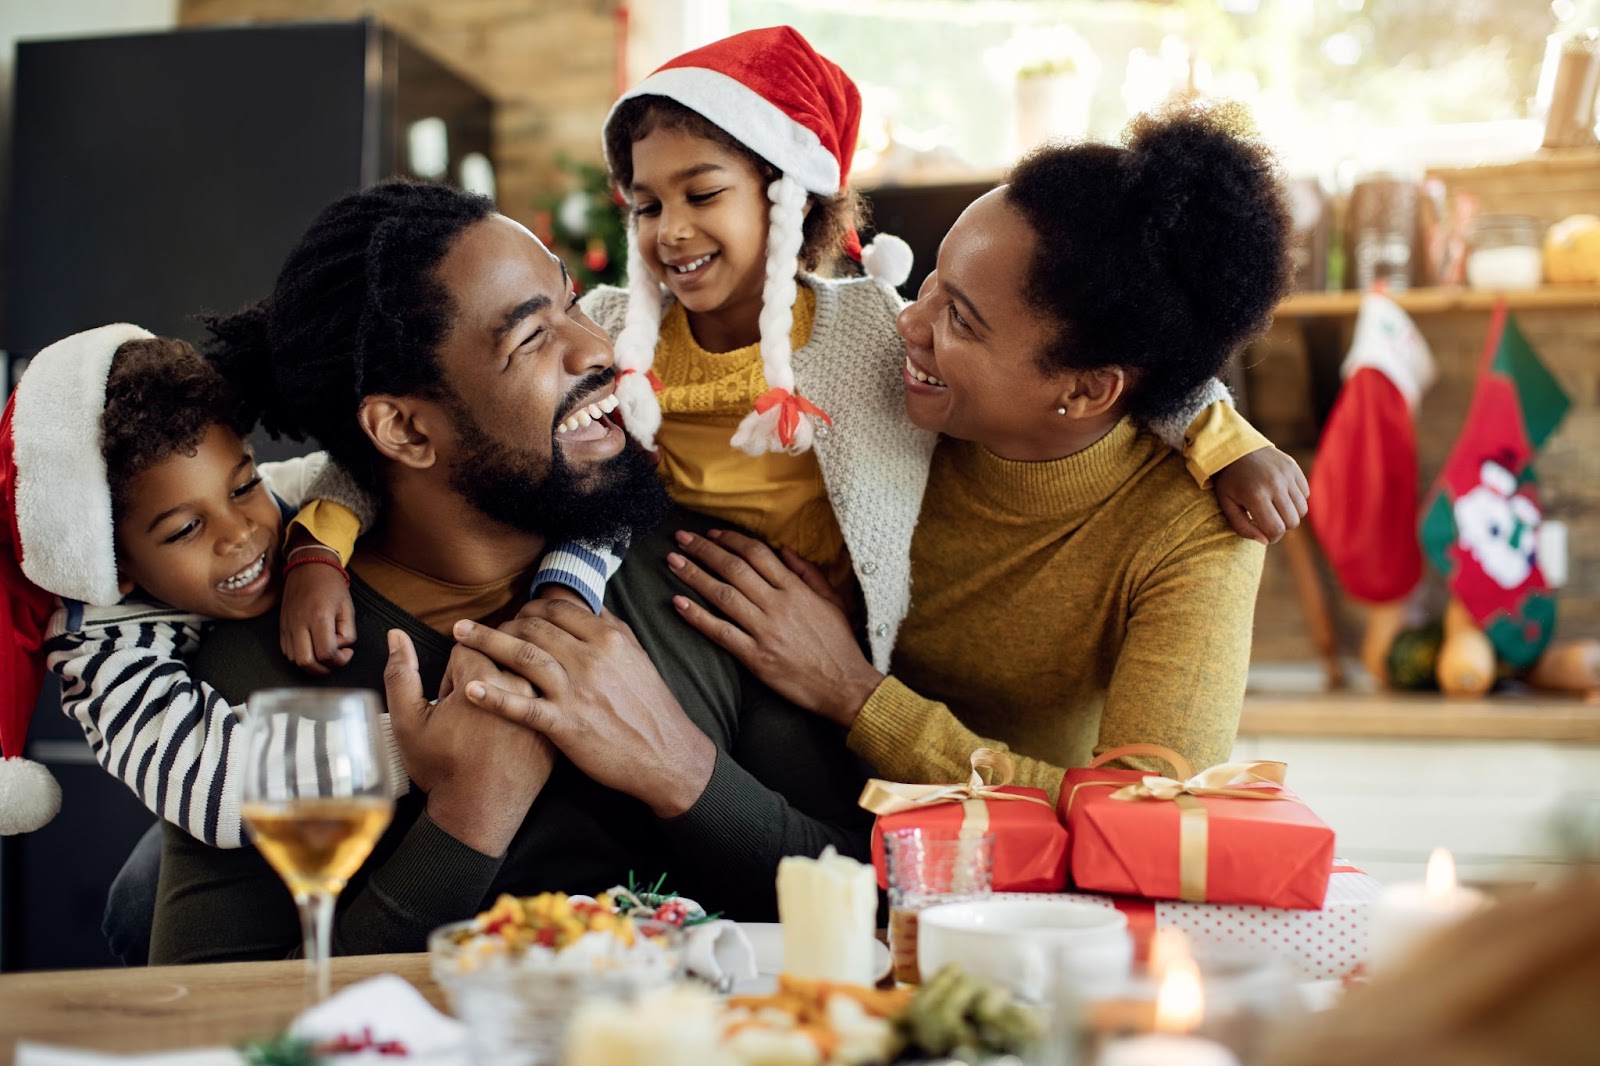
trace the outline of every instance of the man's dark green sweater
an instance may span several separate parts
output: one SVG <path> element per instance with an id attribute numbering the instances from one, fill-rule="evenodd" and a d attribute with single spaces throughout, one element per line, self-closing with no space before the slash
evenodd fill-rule
<path id="1" fill-rule="evenodd" d="M 786 703 L 681 621 L 670 604 L 671 595 L 689 593 L 665 568 L 674 529 L 705 530 L 704 518 L 675 510 L 655 532 L 638 540 L 607 592 L 606 605 L 631 626 L 685 712 L 717 744 L 717 762 L 705 791 L 689 812 L 662 820 L 637 800 L 595 784 L 562 758 L 503 857 L 489 858 L 453 838 L 427 818 L 425 797 L 414 791 L 398 800 L 394 820 L 369 861 L 341 896 L 333 935 L 336 954 L 358 954 L 422 950 L 429 930 L 484 909 L 499 893 L 596 892 L 635 876 L 652 878 L 665 871 L 670 886 L 736 918 L 768 921 L 775 915 L 775 866 L 785 854 L 818 854 L 826 844 L 864 860 L 871 820 L 854 805 L 867 768 L 846 750 L 842 731 Z M 295 909 L 282 882 L 254 849 L 216 850 L 167 825 L 151 960 L 153 964 L 283 957 L 297 950 L 302 939 Z M 236 703 L 262 687 L 315 684 L 383 689 L 387 629 L 406 630 L 416 646 L 425 691 L 436 691 L 453 644 L 356 579 L 351 580 L 359 637 L 350 664 L 320 681 L 299 673 L 278 651 L 276 613 L 253 621 L 215 626 L 196 656 L 194 672 Z"/>

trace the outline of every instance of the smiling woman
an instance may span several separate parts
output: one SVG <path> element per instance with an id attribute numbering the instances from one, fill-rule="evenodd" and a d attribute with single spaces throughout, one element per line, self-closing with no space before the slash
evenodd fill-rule
<path id="1" fill-rule="evenodd" d="M 911 548 L 912 603 L 887 674 L 869 664 L 816 568 L 733 532 L 680 537 L 683 552 L 668 563 L 725 618 L 679 597 L 679 612 L 791 700 L 848 728 L 850 745 L 884 776 L 917 783 L 964 781 L 977 746 L 1016 750 L 1017 782 L 1056 791 L 1064 769 L 1120 744 L 1158 742 L 1207 767 L 1228 757 L 1241 706 L 1262 548 L 1232 533 L 1216 499 L 1186 474 L 1183 459 L 1140 426 L 1192 410 L 1191 396 L 1258 330 L 1287 284 L 1288 217 L 1272 160 L 1231 109 L 1192 106 L 1137 121 L 1125 146 L 1082 144 L 1044 148 L 1020 163 L 1011 182 L 971 205 L 943 241 L 936 268 L 897 322 L 905 347 L 905 409 L 912 423 L 940 434 Z M 1303 488 L 1296 469 L 1288 488 L 1303 511 Z"/>

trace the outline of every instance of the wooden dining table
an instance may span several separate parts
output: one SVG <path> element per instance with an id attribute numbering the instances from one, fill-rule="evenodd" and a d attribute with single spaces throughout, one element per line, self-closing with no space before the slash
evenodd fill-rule
<path id="1" fill-rule="evenodd" d="M 0 975 L 0 1066 L 12 1066 L 19 1040 L 106 1052 L 142 1053 L 234 1045 L 279 1034 L 306 1007 L 303 961 L 287 960 L 139 968 L 30 972 Z M 379 974 L 394 973 L 406 979 L 440 1010 L 447 1009 L 443 991 L 431 977 L 427 953 L 339 957 L 331 961 L 333 990 Z"/>

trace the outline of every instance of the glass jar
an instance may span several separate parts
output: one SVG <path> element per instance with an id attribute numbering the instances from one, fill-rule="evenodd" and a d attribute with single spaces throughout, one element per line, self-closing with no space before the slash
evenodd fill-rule
<path id="1" fill-rule="evenodd" d="M 1586 27 L 1582 29 L 1555 33 L 1548 38 L 1536 100 L 1546 119 L 1542 145 L 1547 148 L 1589 147 L 1595 145 L 1596 95 L 1600 88 L 1600 28 Z"/>
<path id="2" fill-rule="evenodd" d="M 1475 289 L 1501 291 L 1535 289 L 1541 284 L 1543 276 L 1542 240 L 1544 227 L 1534 217 L 1518 214 L 1491 213 L 1479 215 L 1474 221 L 1470 238 L 1471 251 L 1467 259 L 1466 273 L 1469 286 Z"/>
<path id="3" fill-rule="evenodd" d="M 1402 292 L 1412 287 L 1418 276 L 1416 255 L 1419 227 L 1419 182 L 1407 175 L 1383 173 L 1368 175 L 1356 183 L 1351 193 L 1346 223 L 1349 248 L 1346 259 L 1349 286 L 1364 292 L 1380 285 L 1390 292 Z"/>

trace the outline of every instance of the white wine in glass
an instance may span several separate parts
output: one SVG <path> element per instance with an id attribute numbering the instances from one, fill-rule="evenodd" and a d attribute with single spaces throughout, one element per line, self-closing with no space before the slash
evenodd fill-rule
<path id="1" fill-rule="evenodd" d="M 249 698 L 243 739 L 247 756 L 241 813 L 257 848 L 288 885 L 300 913 L 307 966 L 308 999 L 320 1003 L 330 992 L 329 958 L 334 900 L 371 852 L 392 817 L 392 792 L 377 694 L 366 690 L 290 688 L 259 691 Z"/>

